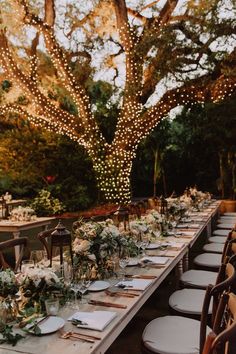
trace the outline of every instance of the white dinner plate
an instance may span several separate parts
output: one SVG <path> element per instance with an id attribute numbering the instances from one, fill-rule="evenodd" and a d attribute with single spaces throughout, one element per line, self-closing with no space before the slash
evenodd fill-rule
<path id="1" fill-rule="evenodd" d="M 93 292 L 100 291 L 104 290 L 110 287 L 110 283 L 105 281 L 95 281 L 89 286 L 88 290 L 91 291 L 95 291 Z"/>
<path id="2" fill-rule="evenodd" d="M 40 333 L 41 335 L 55 332 L 60 329 L 65 325 L 65 321 L 63 318 L 55 316 L 51 316 L 49 317 L 38 324 L 38 326 L 40 329 L 41 333 Z M 28 329 L 30 333 L 34 334 L 34 331 L 30 329 L 32 326 L 32 323 L 26 326 L 26 327 L 30 328 Z M 39 318 L 36 320 L 41 321 L 42 318 Z"/>
<path id="3" fill-rule="evenodd" d="M 137 266 L 139 264 L 138 259 L 134 258 L 132 259 L 130 259 L 127 265 L 128 267 L 131 266 Z"/>
<path id="4" fill-rule="evenodd" d="M 162 245 L 159 243 L 149 243 L 146 247 L 147 250 L 157 249 L 161 247 Z"/>

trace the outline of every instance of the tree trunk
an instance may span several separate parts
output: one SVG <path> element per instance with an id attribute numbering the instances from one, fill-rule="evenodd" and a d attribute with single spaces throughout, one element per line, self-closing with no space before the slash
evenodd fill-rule
<path id="1" fill-rule="evenodd" d="M 104 157 L 93 159 L 93 164 L 96 174 L 99 189 L 103 195 L 106 202 L 118 204 L 126 204 L 130 203 L 131 199 L 131 190 L 130 177 L 133 158 L 135 156 L 131 153 L 123 150 L 119 150 L 105 155 Z"/>
<path id="2" fill-rule="evenodd" d="M 219 160 L 220 176 L 220 184 L 221 194 L 222 200 L 225 196 L 225 190 L 224 179 L 224 175 L 223 158 L 223 154 L 221 151 L 219 154 Z"/>
<path id="3" fill-rule="evenodd" d="M 156 186 L 158 174 L 158 150 L 154 150 L 154 166 L 153 181 L 153 197 L 156 197 Z"/>

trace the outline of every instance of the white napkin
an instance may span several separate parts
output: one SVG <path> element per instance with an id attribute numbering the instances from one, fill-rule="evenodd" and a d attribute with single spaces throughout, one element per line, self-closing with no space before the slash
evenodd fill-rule
<path id="1" fill-rule="evenodd" d="M 162 265 L 166 264 L 169 260 L 169 258 L 167 257 L 150 256 L 149 256 L 146 256 L 142 258 L 141 261 L 142 262 L 146 264 L 158 264 Z"/>
<path id="2" fill-rule="evenodd" d="M 196 223 L 189 223 L 188 226 L 190 228 L 198 228 L 202 225 L 200 225 Z"/>
<path id="3" fill-rule="evenodd" d="M 169 245 L 170 247 L 175 249 L 178 250 L 182 249 L 185 245 L 185 243 L 177 242 L 179 243 L 172 241 L 168 243 L 170 244 Z"/>
<path id="4" fill-rule="evenodd" d="M 140 290 L 142 291 L 146 289 L 153 281 L 154 280 L 144 279 L 135 279 L 135 278 L 130 280 L 120 281 L 120 282 L 115 285 L 117 286 L 121 285 L 126 287 L 123 288 L 125 289 L 136 290 Z"/>
<path id="5" fill-rule="evenodd" d="M 195 232 L 196 231 L 192 231 L 188 230 L 190 231 L 181 231 L 181 235 L 180 236 L 179 234 L 180 239 L 182 234 L 183 235 L 190 236 L 194 236 Z"/>
<path id="6" fill-rule="evenodd" d="M 185 223 L 180 224 L 176 225 L 176 228 L 188 228 L 189 226 L 189 224 Z"/>
<path id="7" fill-rule="evenodd" d="M 85 328 L 99 331 L 103 331 L 108 324 L 117 316 L 117 312 L 107 311 L 100 311 L 86 312 L 78 311 L 68 318 L 68 321 L 71 321 L 73 319 L 79 320 L 83 322 L 85 324 L 78 324 L 77 327 Z"/>

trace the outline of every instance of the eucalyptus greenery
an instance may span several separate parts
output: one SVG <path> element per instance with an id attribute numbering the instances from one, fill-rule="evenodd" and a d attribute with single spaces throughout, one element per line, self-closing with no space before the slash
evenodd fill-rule
<path id="1" fill-rule="evenodd" d="M 20 339 L 25 338 L 21 334 L 13 332 L 13 327 L 12 325 L 8 325 L 3 323 L 0 323 L 0 332 L 2 336 L 2 338 L 0 338 L 0 344 L 1 344 L 5 343 L 10 344 L 13 346 L 15 346 Z"/>

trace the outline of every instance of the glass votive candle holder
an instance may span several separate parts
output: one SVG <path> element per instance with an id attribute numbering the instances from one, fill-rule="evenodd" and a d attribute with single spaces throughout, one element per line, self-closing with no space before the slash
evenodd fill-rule
<path id="1" fill-rule="evenodd" d="M 57 298 L 53 299 L 46 299 L 45 302 L 46 311 L 47 315 L 57 316 L 56 315 L 58 314 L 59 310 L 59 299 L 55 299 Z"/>

